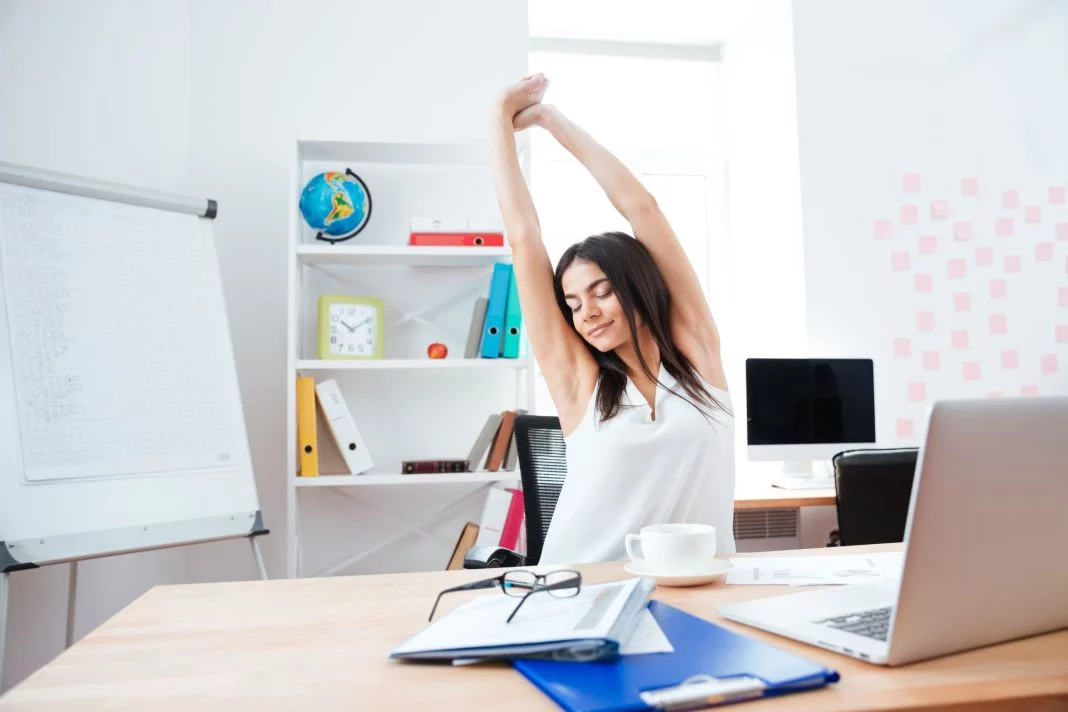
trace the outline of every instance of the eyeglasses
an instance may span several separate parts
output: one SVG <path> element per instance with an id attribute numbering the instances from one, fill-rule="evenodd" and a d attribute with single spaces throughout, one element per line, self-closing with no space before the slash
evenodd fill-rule
<path id="1" fill-rule="evenodd" d="M 476 590 L 490 588 L 500 588 L 506 595 L 520 599 L 515 608 L 509 616 L 506 622 L 510 623 L 529 596 L 544 590 L 556 598 L 569 598 L 578 595 L 581 589 L 581 573 L 575 570 L 563 570 L 553 571 L 543 575 L 523 570 L 507 571 L 499 576 L 446 589 L 439 593 L 431 610 L 428 621 L 432 621 L 437 607 L 443 595 L 454 592 Z"/>

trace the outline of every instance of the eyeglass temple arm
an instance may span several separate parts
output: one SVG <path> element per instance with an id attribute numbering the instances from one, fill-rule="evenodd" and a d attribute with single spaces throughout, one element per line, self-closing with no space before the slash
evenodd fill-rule
<path id="1" fill-rule="evenodd" d="M 440 591 L 436 598 L 428 619 L 428 621 L 433 619 L 434 614 L 442 596 L 448 593 L 470 590 L 475 590 L 494 587 L 496 585 L 501 585 L 504 576 L 499 576 L 491 579 L 487 579 L 469 583 L 453 587 Z"/>
<path id="2" fill-rule="evenodd" d="M 520 608 L 530 596 L 537 592 L 568 588 L 575 588 L 581 591 L 581 576 L 577 575 L 575 578 L 546 585 L 535 586 L 526 594 L 522 598 L 505 622 L 510 623 Z"/>

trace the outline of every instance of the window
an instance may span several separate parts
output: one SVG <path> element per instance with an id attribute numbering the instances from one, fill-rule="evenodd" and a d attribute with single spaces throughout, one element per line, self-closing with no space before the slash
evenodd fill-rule
<path id="1" fill-rule="evenodd" d="M 551 80 L 547 101 L 555 104 L 630 167 L 658 201 L 697 272 L 719 321 L 727 291 L 726 163 L 724 157 L 722 80 L 718 48 L 713 45 L 669 45 L 652 43 L 534 37 L 531 44 L 530 72 L 544 72 Z M 542 130 L 531 132 L 531 188 L 550 258 L 554 264 L 568 246 L 590 235 L 612 230 L 632 231 L 584 167 Z M 535 379 L 534 408 L 539 414 L 557 413 L 539 371 Z"/>

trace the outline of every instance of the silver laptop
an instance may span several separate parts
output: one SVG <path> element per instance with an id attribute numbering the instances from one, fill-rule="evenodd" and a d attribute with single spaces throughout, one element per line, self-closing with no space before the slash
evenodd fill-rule
<path id="1" fill-rule="evenodd" d="M 721 606 L 718 612 L 726 618 L 878 664 L 898 665 L 1068 627 L 1068 398 L 1062 397 L 940 401 L 929 408 L 926 441 L 918 459 L 905 533 L 905 555 L 900 581 L 848 585 Z"/>

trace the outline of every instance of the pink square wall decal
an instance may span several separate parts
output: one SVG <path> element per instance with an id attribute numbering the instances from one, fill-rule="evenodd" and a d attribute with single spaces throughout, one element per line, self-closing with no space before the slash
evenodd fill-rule
<path id="1" fill-rule="evenodd" d="M 987 266 L 992 264 L 993 260 L 993 252 L 992 248 L 985 246 L 981 246 L 976 249 L 976 264 L 979 266 Z"/>
<path id="2" fill-rule="evenodd" d="M 1003 280 L 992 280 L 989 285 L 989 296 L 994 299 L 1002 299 L 1006 297 L 1007 291 L 1006 282 Z"/>
<path id="3" fill-rule="evenodd" d="M 1058 291 L 1058 305 L 1062 307 L 1068 307 L 1068 287 L 1061 287 Z"/>
<path id="4" fill-rule="evenodd" d="M 873 224 L 873 234 L 876 239 L 890 239 L 893 235 L 893 224 L 888 220 L 876 220 Z"/>
<path id="5" fill-rule="evenodd" d="M 1037 242 L 1035 248 L 1035 259 L 1039 262 L 1049 262 L 1053 260 L 1054 248 L 1054 243 L 1050 242 Z"/>
<path id="6" fill-rule="evenodd" d="M 1013 189 L 1002 193 L 1002 207 L 1006 209 L 1013 209 L 1019 207 L 1019 195 L 1017 190 Z"/>
<path id="7" fill-rule="evenodd" d="M 997 218 L 995 222 L 995 235 L 998 237 L 1010 237 L 1014 235 L 1014 223 L 1012 218 Z"/>
<path id="8" fill-rule="evenodd" d="M 1061 205 L 1065 204 L 1065 188 L 1062 186 L 1051 186 L 1048 190 L 1048 202 L 1052 205 Z"/>
<path id="9" fill-rule="evenodd" d="M 940 353 L 937 351 L 924 351 L 922 358 L 922 362 L 924 370 L 940 370 Z"/>
<path id="10" fill-rule="evenodd" d="M 978 179 L 973 177 L 971 178 L 964 178 L 961 182 L 961 191 L 963 196 L 973 197 L 978 195 L 979 190 Z"/>
<path id="11" fill-rule="evenodd" d="M 926 255 L 935 254 L 937 250 L 937 239 L 935 235 L 928 234 L 919 236 L 919 252 Z"/>
<path id="12" fill-rule="evenodd" d="M 1041 209 L 1037 206 L 1029 206 L 1025 208 L 1025 222 L 1032 224 L 1037 224 L 1041 222 Z"/>
<path id="13" fill-rule="evenodd" d="M 934 201 L 931 205 L 931 217 L 937 219 L 947 219 L 950 215 L 950 207 L 948 202 L 940 200 L 941 201 Z"/>
<path id="14" fill-rule="evenodd" d="M 921 382 L 914 382 L 909 384 L 908 389 L 908 399 L 912 402 L 922 402 L 926 400 L 926 392 L 925 383 Z"/>
<path id="15" fill-rule="evenodd" d="M 930 293 L 933 289 L 933 277 L 929 274 L 916 274 L 914 277 L 914 288 L 916 293 Z"/>
<path id="16" fill-rule="evenodd" d="M 909 358 L 911 355 L 911 340 L 904 338 L 894 339 L 893 348 L 893 353 L 896 358 Z"/>
<path id="17" fill-rule="evenodd" d="M 949 278 L 961 278 L 965 277 L 966 271 L 966 263 L 964 259 L 952 259 L 947 262 L 947 270 Z"/>
<path id="18" fill-rule="evenodd" d="M 956 222 L 954 226 L 954 238 L 958 241 L 968 241 L 972 239 L 973 235 L 972 230 L 972 226 L 970 222 Z"/>
<path id="19" fill-rule="evenodd" d="M 1058 373 L 1059 369 L 1058 362 L 1058 358 L 1056 354 L 1046 354 L 1041 357 L 1041 373 L 1044 375 L 1050 375 Z"/>
<path id="20" fill-rule="evenodd" d="M 1003 264 L 1005 273 L 1019 273 L 1021 270 L 1021 261 L 1019 255 L 1009 255 L 1004 258 Z"/>
<path id="21" fill-rule="evenodd" d="M 1001 365 L 1003 369 L 1010 370 L 1014 370 L 1018 368 L 1019 364 L 1018 352 L 1015 350 L 1006 350 L 1001 353 Z"/>
<path id="22" fill-rule="evenodd" d="M 989 316 L 989 322 L 990 332 L 993 334 L 1005 334 L 1007 331 L 1007 316 L 1002 314 L 995 314 Z"/>
<path id="23" fill-rule="evenodd" d="M 1027 397 L 1034 397 L 1039 395 L 1039 389 L 1037 385 L 1032 384 L 1030 385 L 1026 385 L 1021 388 L 1021 395 Z"/>
<path id="24" fill-rule="evenodd" d="M 971 308 L 971 301 L 970 294 L 966 293 L 955 293 L 953 296 L 954 311 L 959 312 L 969 311 Z"/>
<path id="25" fill-rule="evenodd" d="M 910 225 L 914 225 L 918 223 L 918 219 L 919 211 L 918 206 L 912 205 L 905 205 L 901 207 L 900 216 L 902 224 Z"/>
<path id="26" fill-rule="evenodd" d="M 916 173 L 905 173 L 903 176 L 903 188 L 904 192 L 912 193 L 916 193 L 920 192 L 921 184 L 920 174 Z"/>
<path id="27" fill-rule="evenodd" d="M 1068 343 L 1068 324 L 1059 324 L 1055 326 L 1055 338 L 1058 343 Z"/>
<path id="28" fill-rule="evenodd" d="M 933 312 L 927 311 L 922 311 L 916 313 L 916 329 L 919 331 L 933 331 L 935 327 L 935 320 Z"/>
<path id="29" fill-rule="evenodd" d="M 954 330 L 952 333 L 952 345 L 954 349 L 961 350 L 969 348 L 969 333 L 965 330 Z"/>
<path id="30" fill-rule="evenodd" d="M 1060 241 L 1068 241 L 1068 222 L 1060 222 L 1062 223 L 1057 223 L 1055 231 L 1056 239 Z"/>
<path id="31" fill-rule="evenodd" d="M 965 362 L 963 365 L 963 375 L 965 381 L 978 381 L 981 377 L 981 373 L 980 364 L 977 362 Z"/>
<path id="32" fill-rule="evenodd" d="M 896 433 L 898 438 L 907 439 L 914 437 L 914 424 L 912 419 L 900 418 L 896 420 Z"/>
<path id="33" fill-rule="evenodd" d="M 892 269 L 895 271 L 908 271 L 911 267 L 911 261 L 909 252 L 905 251 L 896 251 L 892 253 Z"/>

